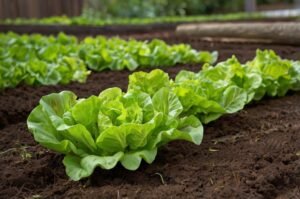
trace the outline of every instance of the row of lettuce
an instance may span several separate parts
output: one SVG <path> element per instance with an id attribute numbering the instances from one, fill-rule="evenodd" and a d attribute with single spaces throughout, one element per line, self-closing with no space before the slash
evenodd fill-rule
<path id="1" fill-rule="evenodd" d="M 7 19 L 0 21 L 0 24 L 13 25 L 81 25 L 96 26 L 119 25 L 138 25 L 149 24 L 172 23 L 197 22 L 222 21 L 252 20 L 261 19 L 265 19 L 268 17 L 260 13 L 232 13 L 230 14 L 224 14 L 192 16 L 166 16 L 151 18 L 95 18 L 81 16 L 75 17 L 59 16 L 55 16 L 44 18 L 39 19 L 33 18 L 27 18 Z"/>
<path id="2" fill-rule="evenodd" d="M 151 41 L 124 40 L 116 37 L 112 38 L 107 38 L 102 36 L 94 37 L 87 37 L 80 42 L 76 37 L 66 35 L 62 33 L 56 36 L 43 36 L 39 34 L 27 35 L 20 35 L 13 33 L 0 34 L 0 89 L 11 87 L 15 87 L 20 84 L 35 85 L 45 85 L 66 84 L 73 81 L 84 82 L 90 73 L 89 69 L 94 71 L 111 70 L 124 70 L 122 69 L 134 70 L 140 67 L 156 67 L 171 66 L 180 63 L 184 64 L 191 63 L 212 63 L 216 61 L 217 57 L 217 52 L 210 53 L 205 51 L 199 52 L 189 46 L 184 44 L 170 45 L 161 40 L 155 39 Z"/>
<path id="3" fill-rule="evenodd" d="M 27 122 L 29 130 L 33 133 L 35 140 L 45 147 L 65 155 L 63 162 L 66 168 L 67 175 L 73 180 L 78 180 L 90 176 L 96 167 L 104 169 L 113 169 L 119 161 L 126 169 L 135 170 L 140 166 L 142 160 L 152 164 L 157 154 L 158 148 L 173 140 L 186 140 L 198 145 L 202 142 L 203 132 L 203 124 L 213 121 L 225 114 L 234 113 L 242 109 L 247 104 L 254 100 L 259 100 L 265 96 L 284 96 L 289 90 L 300 91 L 300 61 L 283 60 L 272 51 L 262 51 L 258 50 L 255 58 L 243 65 L 234 57 L 218 64 L 214 67 L 208 64 L 198 73 L 182 70 L 174 80 L 169 78 L 168 74 L 158 69 L 148 72 L 136 72 L 129 76 L 129 84 L 126 92 L 122 92 L 120 88 L 110 88 L 103 91 L 97 96 L 92 96 L 78 100 L 76 95 L 69 91 L 50 94 L 41 98 L 39 105 L 29 115 Z"/>

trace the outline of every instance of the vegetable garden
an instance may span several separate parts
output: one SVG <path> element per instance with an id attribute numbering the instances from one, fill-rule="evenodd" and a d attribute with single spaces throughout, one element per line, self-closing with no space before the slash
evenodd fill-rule
<path id="1" fill-rule="evenodd" d="M 63 33 L 53 36 L 16 34 L 11 32 L 0 34 L 0 141 L 1 169 L 0 198 L 272 198 L 298 198 L 300 181 L 300 104 L 300 47 L 295 45 L 234 41 L 203 40 L 195 36 L 185 37 L 170 31 L 144 34 L 136 34 L 117 37 L 70 36 Z"/>

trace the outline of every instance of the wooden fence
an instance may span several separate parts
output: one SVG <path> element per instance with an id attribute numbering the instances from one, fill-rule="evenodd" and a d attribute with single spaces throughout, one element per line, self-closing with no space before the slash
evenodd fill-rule
<path id="1" fill-rule="evenodd" d="M 84 0 L 0 0 L 0 19 L 11 18 L 16 18 L 20 17 L 25 18 L 38 18 L 61 15 L 74 16 L 80 15 L 81 13 L 84 2 Z"/>

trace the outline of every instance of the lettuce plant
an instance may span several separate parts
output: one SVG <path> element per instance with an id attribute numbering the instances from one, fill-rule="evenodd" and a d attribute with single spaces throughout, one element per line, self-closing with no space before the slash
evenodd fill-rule
<path id="1" fill-rule="evenodd" d="M 76 81 L 81 83 L 85 82 L 87 77 L 90 73 L 82 60 L 75 56 L 77 39 L 74 37 L 60 34 L 56 37 L 50 36 L 51 37 L 42 36 L 37 34 L 33 35 L 20 35 L 13 33 L 8 33 L 6 34 L 0 34 L 0 90 L 9 87 L 15 87 L 20 84 L 24 83 L 28 85 L 46 85 L 67 84 L 73 81 Z"/>
<path id="2" fill-rule="evenodd" d="M 299 62 L 295 62 L 290 60 L 282 59 L 273 51 L 269 50 L 262 51 L 258 50 L 255 58 L 251 61 L 245 64 L 248 66 L 247 71 L 249 73 L 257 73 L 261 74 L 262 79 L 262 83 L 258 89 L 257 88 L 256 94 L 254 98 L 257 100 L 261 99 L 264 95 L 273 96 L 284 96 L 287 92 L 287 91 L 291 89 L 296 90 L 297 86 L 299 89 Z"/>
<path id="3" fill-rule="evenodd" d="M 185 16 L 161 16 L 142 18 L 118 18 L 112 17 L 105 18 L 81 16 L 72 17 L 62 16 L 54 16 L 43 18 L 35 19 L 37 18 L 23 18 L 9 19 L 0 20 L 0 24 L 26 25 L 68 25 L 79 26 L 77 25 L 86 26 L 96 26 L 119 25 L 135 25 L 139 24 L 140 25 L 170 23 L 177 23 L 196 22 L 219 21 L 237 21 L 245 19 L 265 19 L 269 17 L 259 12 L 256 13 L 235 13 L 223 14 L 211 15 Z"/>
<path id="4" fill-rule="evenodd" d="M 176 77 L 174 81 L 170 80 L 167 74 L 158 69 L 150 72 L 151 73 L 141 72 L 136 72 L 129 77 L 129 85 L 128 90 L 140 90 L 152 94 L 162 87 L 166 87 L 173 91 L 179 99 L 183 107 L 182 115 L 197 115 L 203 123 L 207 123 L 227 113 L 233 113 L 242 109 L 247 101 L 247 92 L 233 83 L 227 82 L 224 80 L 218 79 L 216 82 L 214 79 L 210 79 L 207 74 L 208 70 L 197 73 L 182 70 Z M 213 70 L 210 74 L 215 74 Z"/>
<path id="5" fill-rule="evenodd" d="M 299 78 L 300 72 L 299 68 L 300 64 L 294 61 L 282 59 L 271 50 L 264 50 L 266 51 L 257 50 L 256 58 L 242 65 L 234 56 L 231 58 L 214 66 L 207 64 L 203 66 L 202 70 L 197 73 L 183 70 L 178 73 L 174 81 L 169 79 L 167 74 L 160 70 L 154 70 L 149 73 L 143 72 L 139 72 L 132 74 L 129 78 L 129 83 L 128 90 L 140 90 L 151 94 L 155 92 L 161 87 L 167 87 L 174 92 L 179 99 L 183 107 L 182 115 L 196 115 L 204 123 L 208 123 L 216 119 L 225 114 L 234 113 L 242 109 L 247 104 L 254 100 L 260 100 L 264 95 L 273 96 L 284 96 L 288 90 L 300 90 L 300 83 Z"/>
<path id="6" fill-rule="evenodd" d="M 255 59 L 243 65 L 234 57 L 214 66 L 207 65 L 199 72 L 181 71 L 174 80 L 170 79 L 167 73 L 157 69 L 150 72 L 137 72 L 129 76 L 128 92 L 124 93 L 118 88 L 105 89 L 99 96 L 92 96 L 86 99 L 78 99 L 74 93 L 66 91 L 52 94 L 42 97 L 39 104 L 30 114 L 27 122 L 29 130 L 33 133 L 35 140 L 44 146 L 55 151 L 65 154 L 63 162 L 66 167 L 66 171 L 71 179 L 76 180 L 90 176 L 95 168 L 112 169 L 119 161 L 126 169 L 136 170 L 143 160 L 150 164 L 154 161 L 158 148 L 173 140 L 185 140 L 197 144 L 201 143 L 203 132 L 202 123 L 208 123 L 223 115 L 237 112 L 253 100 L 260 100 L 264 95 L 275 96 L 282 96 L 289 90 L 300 90 L 300 65 L 298 61 L 283 60 L 272 51 L 258 51 Z"/>
<path id="7" fill-rule="evenodd" d="M 169 45 L 163 41 L 156 39 L 149 41 L 139 41 L 132 39 L 128 41 L 118 38 L 108 38 L 101 36 L 95 38 L 87 37 L 80 42 L 73 36 L 68 36 L 62 33 L 57 36 L 43 36 L 38 34 L 28 35 L 20 35 L 13 33 L 0 34 L 0 89 L 10 87 L 14 87 L 22 83 L 29 85 L 45 85 L 66 84 L 73 81 L 84 82 L 90 73 L 87 68 L 97 71 L 108 70 L 135 70 L 140 67 L 155 67 L 172 66 L 178 63 L 214 63 L 217 58 L 217 52 L 197 51 L 190 46 L 185 44 Z"/>
<path id="8" fill-rule="evenodd" d="M 52 94 L 42 97 L 39 104 L 31 113 L 28 118 L 28 128 L 33 133 L 35 140 L 44 146 L 55 151 L 65 154 L 63 162 L 66 168 L 67 173 L 71 179 L 76 180 L 90 176 L 97 165 L 104 169 L 112 169 L 119 161 L 126 169 L 135 170 L 139 167 L 142 159 L 150 164 L 154 161 L 159 147 L 173 140 L 186 140 L 199 145 L 202 139 L 203 129 L 199 120 L 194 115 L 180 117 L 183 108 L 177 96 L 166 88 L 161 88 L 151 96 L 146 93 L 138 91 L 133 91 L 124 93 L 118 88 L 113 88 L 102 91 L 99 96 L 92 96 L 86 99 L 78 99 L 74 93 L 68 91 Z"/>
<path id="9" fill-rule="evenodd" d="M 82 60 L 84 60 L 88 67 L 96 71 L 101 71 L 106 69 L 115 70 L 120 70 L 127 69 L 132 71 L 138 68 L 172 66 L 179 63 L 185 64 L 188 63 L 213 63 L 217 60 L 218 52 L 197 51 L 189 45 L 185 44 L 169 45 L 161 40 L 155 39 L 149 42 L 147 41 L 138 41 L 134 39 L 131 39 L 127 41 L 116 37 L 108 39 L 102 36 L 99 36 L 94 38 L 90 37 L 86 37 L 79 46 L 79 55 Z"/>

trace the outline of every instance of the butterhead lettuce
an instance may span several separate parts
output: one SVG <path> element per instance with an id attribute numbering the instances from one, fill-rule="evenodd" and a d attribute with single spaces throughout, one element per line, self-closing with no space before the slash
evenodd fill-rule
<path id="1" fill-rule="evenodd" d="M 119 161 L 126 169 L 135 170 L 140 166 L 142 160 L 150 164 L 154 161 L 159 147 L 173 140 L 185 140 L 196 144 L 200 144 L 203 136 L 203 129 L 199 120 L 193 115 L 180 118 L 183 108 L 177 96 L 166 88 L 161 88 L 151 96 L 145 92 L 135 91 L 124 93 L 118 88 L 112 88 L 102 91 L 99 96 L 94 96 L 84 99 L 78 99 L 74 93 L 67 91 L 52 94 L 42 97 L 39 104 L 30 114 L 28 120 L 28 128 L 33 133 L 35 140 L 44 146 L 55 151 L 65 154 L 64 163 L 68 176 L 73 180 L 78 180 L 82 178 L 90 176 L 96 167 L 104 169 L 112 169 Z"/>

